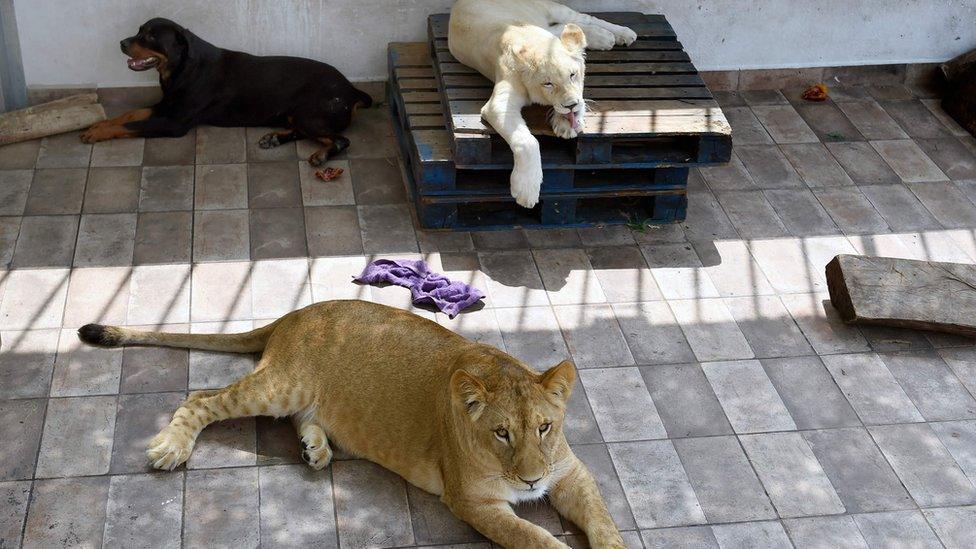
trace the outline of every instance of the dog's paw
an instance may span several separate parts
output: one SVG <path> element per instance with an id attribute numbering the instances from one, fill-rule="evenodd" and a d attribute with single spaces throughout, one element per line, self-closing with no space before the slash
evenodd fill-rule
<path id="1" fill-rule="evenodd" d="M 622 46 L 629 46 L 635 42 L 638 37 L 635 31 L 626 27 L 622 27 L 615 33 L 615 44 Z"/>
<path id="2" fill-rule="evenodd" d="M 105 130 L 109 126 L 100 126 L 96 125 L 89 128 L 79 136 L 82 142 L 88 144 L 92 144 L 109 139 Z"/>
<path id="3" fill-rule="evenodd" d="M 329 157 L 329 152 L 324 149 L 315 152 L 311 154 L 308 160 L 310 165 L 317 168 L 322 166 L 328 161 Z"/>
<path id="4" fill-rule="evenodd" d="M 146 453 L 148 459 L 152 467 L 162 470 L 172 470 L 187 461 L 193 449 L 193 440 L 181 430 L 168 426 L 155 436 L 149 444 Z"/>
<path id="5" fill-rule="evenodd" d="M 579 132 L 564 116 L 558 114 L 554 114 L 551 121 L 551 125 L 554 133 L 557 136 L 564 139 L 572 139 L 578 136 Z M 582 126 L 582 120 L 577 120 L 577 125 Z"/>
<path id="6" fill-rule="evenodd" d="M 520 206 L 527 208 L 534 208 L 538 202 L 543 178 L 543 174 L 541 166 L 541 162 L 531 162 L 529 167 L 523 168 L 516 166 L 511 175 L 511 193 L 513 197 Z"/>
<path id="7" fill-rule="evenodd" d="M 280 145 L 278 134 L 272 132 L 262 136 L 258 142 L 259 147 L 262 149 L 269 149 L 274 148 Z"/>
<path id="8" fill-rule="evenodd" d="M 603 28 L 595 27 L 587 33 L 587 48 L 593 50 L 600 50 L 604 51 L 613 49 L 616 43 L 616 37 L 614 33 Z"/>

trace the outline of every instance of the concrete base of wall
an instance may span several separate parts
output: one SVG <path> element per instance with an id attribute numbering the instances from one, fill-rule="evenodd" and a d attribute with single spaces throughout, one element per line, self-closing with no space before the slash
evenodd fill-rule
<path id="1" fill-rule="evenodd" d="M 743 70 L 735 71 L 707 71 L 700 73 L 712 91 L 729 91 L 779 89 L 808 86 L 822 82 L 829 86 L 904 85 L 921 97 L 940 97 L 944 79 L 937 63 L 928 63 L 789 69 Z M 160 99 L 160 90 L 157 86 L 134 87 L 96 88 L 84 85 L 76 87 L 32 87 L 28 89 L 28 103 L 33 105 L 61 98 L 71 94 L 97 92 L 102 103 L 108 107 L 119 105 L 151 105 Z M 370 94 L 376 102 L 386 101 L 386 81 L 381 81 L 356 82 L 357 87 Z"/>
<path id="2" fill-rule="evenodd" d="M 707 71 L 701 73 L 712 91 L 729 91 L 779 89 L 808 86 L 819 83 L 825 83 L 829 87 L 838 86 L 887 85 L 904 85 L 927 96 L 938 96 L 944 83 L 938 63 L 926 63 L 924 64 L 902 64 L 786 69 L 747 70 L 731 71 Z"/>

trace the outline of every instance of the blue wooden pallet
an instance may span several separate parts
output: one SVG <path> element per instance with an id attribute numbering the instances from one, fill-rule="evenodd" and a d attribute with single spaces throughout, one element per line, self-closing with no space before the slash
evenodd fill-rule
<path id="1" fill-rule="evenodd" d="M 518 206 L 509 194 L 508 184 L 510 168 L 469 170 L 457 169 L 453 162 L 450 140 L 443 114 L 436 108 L 439 103 L 436 90 L 431 92 L 422 81 L 429 76 L 430 64 L 424 44 L 391 44 L 389 49 L 390 73 L 389 98 L 400 153 L 421 226 L 428 229 L 459 230 L 495 230 L 516 228 L 573 227 L 633 223 L 670 223 L 684 220 L 687 205 L 686 188 L 689 168 L 626 169 L 547 169 L 539 205 L 531 210 Z"/>
<path id="2" fill-rule="evenodd" d="M 453 137 L 447 127 L 445 114 L 439 110 L 440 98 L 435 81 L 431 76 L 431 62 L 422 43 L 391 44 L 388 51 L 391 105 L 404 132 L 404 155 L 411 157 L 417 188 L 423 195 L 495 195 L 507 193 L 512 164 L 491 164 L 468 168 L 457 167 L 454 160 Z M 661 163 L 607 164 L 599 163 L 583 164 L 572 162 L 573 141 L 543 136 L 540 140 L 544 175 L 542 193 L 560 192 L 593 193 L 624 192 L 647 190 L 680 190 L 685 188 L 690 165 L 679 161 L 662 168 Z"/>
<path id="3" fill-rule="evenodd" d="M 568 141 L 553 138 L 544 107 L 527 107 L 523 113 L 534 135 L 545 141 L 543 148 L 557 147 L 552 141 L 561 141 L 560 154 L 550 159 L 560 164 L 595 165 L 642 168 L 709 165 L 728 162 L 731 156 L 731 129 L 723 113 L 664 17 L 633 12 L 595 13 L 594 16 L 632 28 L 638 34 L 639 40 L 629 48 L 618 47 L 610 51 L 592 51 L 587 54 L 586 98 L 593 101 L 586 131 L 576 139 Z M 473 69 L 458 62 L 447 49 L 449 14 L 435 14 L 428 18 L 428 42 L 433 65 L 434 89 L 439 90 L 446 121 L 453 136 L 454 162 L 458 168 L 473 169 L 513 165 L 509 147 L 481 117 L 480 109 L 492 93 L 493 84 Z"/>

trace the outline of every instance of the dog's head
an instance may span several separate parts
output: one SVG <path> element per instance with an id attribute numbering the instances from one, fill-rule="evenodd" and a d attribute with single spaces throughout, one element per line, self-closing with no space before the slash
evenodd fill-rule
<path id="1" fill-rule="evenodd" d="M 178 66 L 187 58 L 190 41 L 189 31 L 172 21 L 161 18 L 154 18 L 141 25 L 137 34 L 121 41 L 121 50 L 130 58 L 127 63 L 129 68 L 134 71 L 143 71 L 156 68 L 163 74 Z"/>

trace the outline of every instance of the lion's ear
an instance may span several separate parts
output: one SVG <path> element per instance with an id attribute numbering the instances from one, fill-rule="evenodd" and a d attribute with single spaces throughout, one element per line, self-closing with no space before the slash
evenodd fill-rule
<path id="1" fill-rule="evenodd" d="M 540 383 L 546 392 L 556 397 L 565 403 L 569 401 L 576 378 L 576 371 L 573 363 L 568 360 L 564 361 L 548 370 L 541 376 Z"/>
<path id="2" fill-rule="evenodd" d="M 482 380 L 462 369 L 458 369 L 452 376 L 451 381 L 452 399 L 456 406 L 462 407 L 471 415 L 472 419 L 477 419 L 484 409 L 488 391 Z"/>
<path id="3" fill-rule="evenodd" d="M 587 45 L 585 34 L 579 26 L 570 22 L 565 27 L 560 37 L 561 41 L 570 52 L 575 55 L 581 55 L 585 49 Z"/>
<path id="4" fill-rule="evenodd" d="M 537 63 L 532 50 L 528 44 L 512 44 L 504 58 L 503 62 L 509 70 L 515 73 L 523 73 L 535 71 Z"/>

